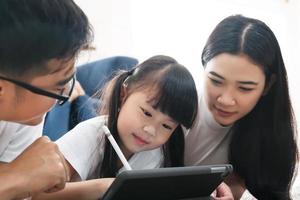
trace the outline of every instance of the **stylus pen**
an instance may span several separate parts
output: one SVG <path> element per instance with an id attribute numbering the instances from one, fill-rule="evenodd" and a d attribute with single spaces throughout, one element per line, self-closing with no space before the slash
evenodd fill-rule
<path id="1" fill-rule="evenodd" d="M 103 130 L 105 134 L 108 138 L 108 139 L 113 147 L 117 154 L 124 166 L 126 170 L 132 170 L 132 169 L 129 164 L 125 157 L 120 148 L 116 142 L 114 138 L 110 132 L 107 126 L 103 126 Z"/>

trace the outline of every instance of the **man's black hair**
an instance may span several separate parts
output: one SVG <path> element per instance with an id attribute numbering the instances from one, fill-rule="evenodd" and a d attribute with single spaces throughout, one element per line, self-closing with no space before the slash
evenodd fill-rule
<path id="1" fill-rule="evenodd" d="M 92 33 L 88 19 L 82 10 L 71 0 L 0 0 L 0 74 L 10 77 L 17 77 L 32 73 L 47 73 L 49 69 L 45 65 L 47 61 L 54 58 L 59 59 L 68 59 L 74 57 L 80 50 L 88 45 L 92 38 Z"/>

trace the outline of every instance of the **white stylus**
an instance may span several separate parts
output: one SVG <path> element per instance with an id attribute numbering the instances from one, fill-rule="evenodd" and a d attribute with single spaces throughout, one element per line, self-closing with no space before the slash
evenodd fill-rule
<path id="1" fill-rule="evenodd" d="M 132 169 L 129 164 L 125 157 L 120 148 L 116 142 L 114 138 L 110 132 L 107 126 L 103 126 L 103 130 L 105 134 L 108 138 L 108 139 L 113 147 L 117 154 L 124 166 L 126 170 L 132 170 Z"/>

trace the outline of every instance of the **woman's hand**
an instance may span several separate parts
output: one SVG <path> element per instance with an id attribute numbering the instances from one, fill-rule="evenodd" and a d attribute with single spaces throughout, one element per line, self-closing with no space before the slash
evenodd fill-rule
<path id="1" fill-rule="evenodd" d="M 224 182 L 220 184 L 217 188 L 212 194 L 211 196 L 216 200 L 234 200 L 233 195 L 230 188 L 229 188 Z"/>

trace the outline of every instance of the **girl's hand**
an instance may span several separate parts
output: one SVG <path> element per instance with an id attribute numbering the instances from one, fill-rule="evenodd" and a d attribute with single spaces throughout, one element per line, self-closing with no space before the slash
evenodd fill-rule
<path id="1" fill-rule="evenodd" d="M 65 188 L 62 190 L 54 193 L 48 194 L 50 193 L 41 193 L 34 196 L 32 200 L 51 200 L 64 199 L 85 200 L 95 200 L 103 197 L 103 196 L 108 189 L 111 185 L 115 178 L 101 178 L 99 179 L 95 179 L 84 181 L 75 182 L 71 182 L 67 183 Z"/>
<path id="2" fill-rule="evenodd" d="M 233 195 L 229 187 L 230 186 L 227 186 L 224 182 L 220 184 L 214 192 L 213 192 L 211 196 L 216 200 L 234 200 Z"/>
<path id="3" fill-rule="evenodd" d="M 115 179 L 116 178 L 102 178 L 101 181 L 101 186 L 104 192 L 106 192 L 109 188 Z"/>

